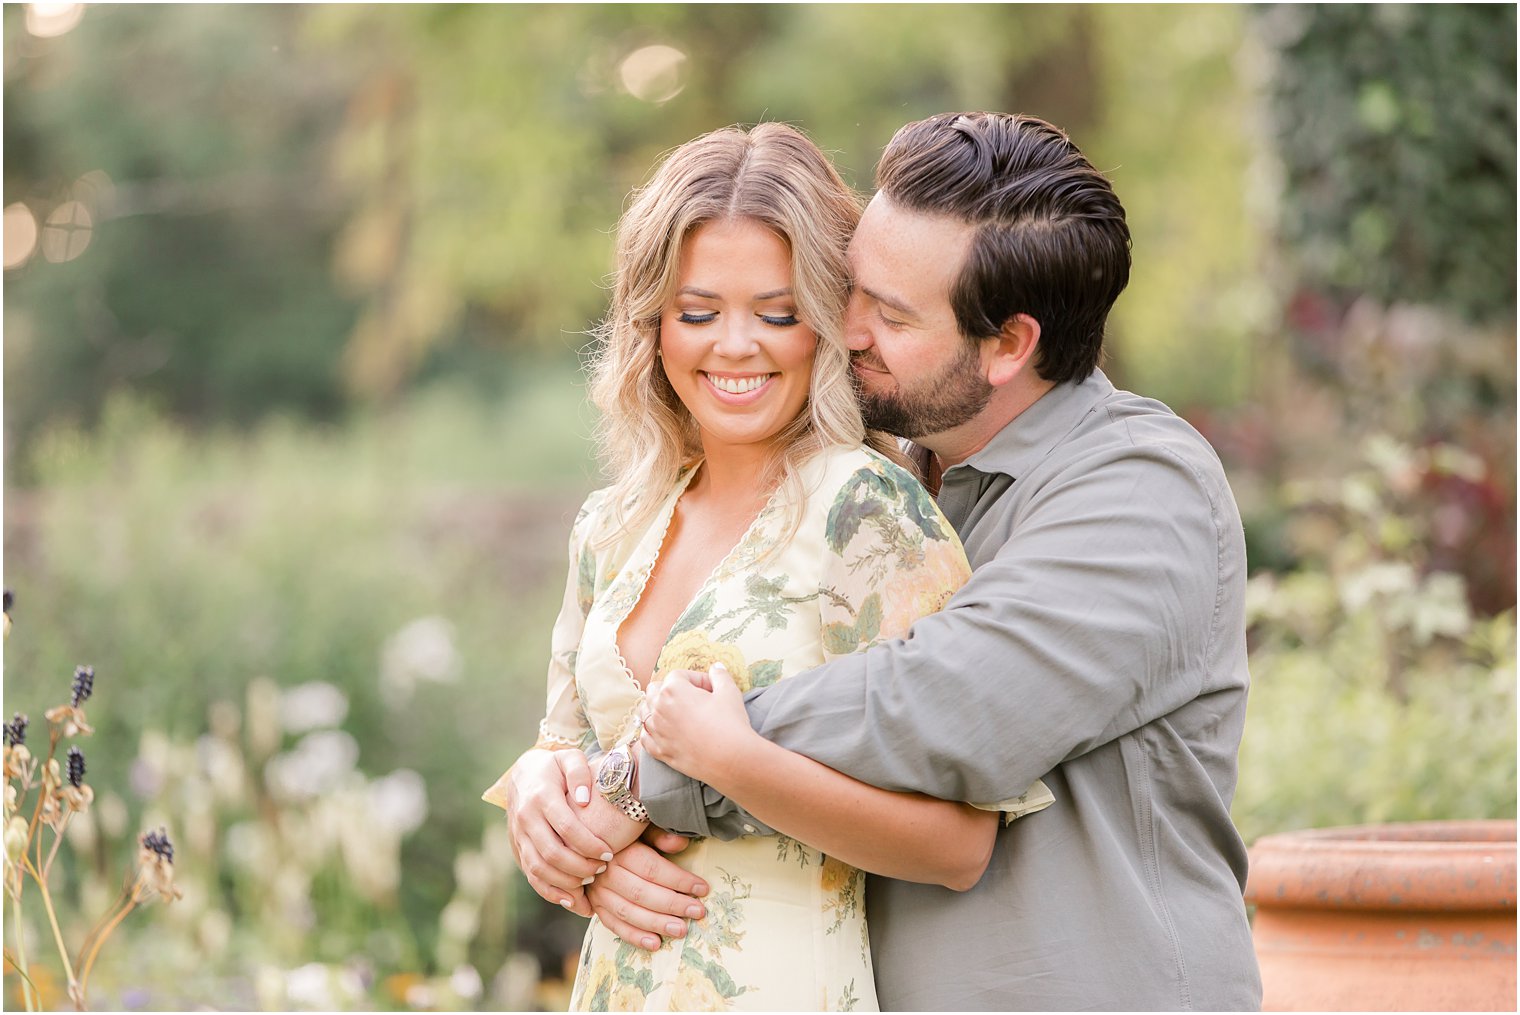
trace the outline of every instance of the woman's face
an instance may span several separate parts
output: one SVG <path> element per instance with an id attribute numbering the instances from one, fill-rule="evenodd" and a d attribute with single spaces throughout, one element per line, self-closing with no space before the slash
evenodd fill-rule
<path id="1" fill-rule="evenodd" d="M 797 319 L 789 250 L 785 240 L 754 219 L 737 218 L 706 222 L 691 232 L 681 246 L 676 295 L 661 314 L 660 346 L 664 370 L 678 396 L 699 425 L 704 448 L 708 457 L 733 449 L 768 445 L 803 409 L 809 393 L 816 338 L 811 328 Z"/>

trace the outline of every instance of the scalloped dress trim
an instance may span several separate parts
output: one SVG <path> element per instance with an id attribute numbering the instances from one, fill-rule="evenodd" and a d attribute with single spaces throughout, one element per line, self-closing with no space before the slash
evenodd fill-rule
<path id="1" fill-rule="evenodd" d="M 639 707 L 647 693 L 647 687 L 641 684 L 624 657 L 619 642 L 622 626 L 641 601 L 652 573 L 662 554 L 669 528 L 678 504 L 705 459 L 699 459 L 678 482 L 664 510 L 664 517 L 650 557 L 638 570 L 636 578 L 636 594 L 628 597 L 620 615 L 609 618 L 613 652 L 625 678 L 637 689 L 639 696 L 619 724 L 617 743 L 622 743 L 633 728 Z M 785 484 L 778 484 L 739 538 L 712 570 L 678 614 L 672 626 L 679 622 L 715 581 L 727 576 L 730 567 L 739 551 L 751 541 L 762 523 L 773 510 Z"/>

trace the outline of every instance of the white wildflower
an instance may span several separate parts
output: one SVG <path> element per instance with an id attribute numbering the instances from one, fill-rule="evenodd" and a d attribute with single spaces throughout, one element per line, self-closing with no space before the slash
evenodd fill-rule
<path id="1" fill-rule="evenodd" d="M 383 648 L 380 669 L 380 687 L 386 703 L 394 709 L 408 704 L 418 682 L 451 683 L 458 679 L 461 669 L 461 658 L 456 647 L 453 625 L 441 617 L 424 617 L 407 624 L 388 639 Z"/>
<path id="2" fill-rule="evenodd" d="M 280 723 L 287 733 L 303 733 L 316 729 L 338 727 L 349 711 L 349 701 L 346 695 L 333 684 L 321 681 L 314 681 L 288 688 L 282 693 L 279 706 Z"/>
<path id="3" fill-rule="evenodd" d="M 339 730 L 323 730 L 308 734 L 290 751 L 271 759 L 265 767 L 265 779 L 271 793 L 281 800 L 310 799 L 333 792 L 354 768 L 359 754 L 357 742 L 349 733 Z"/>
<path id="4" fill-rule="evenodd" d="M 398 769 L 388 775 L 375 780 L 369 785 L 369 801 L 371 817 L 376 822 L 394 831 L 398 837 L 409 834 L 421 826 L 428 814 L 428 797 L 425 781 L 421 775 L 409 769 Z"/>

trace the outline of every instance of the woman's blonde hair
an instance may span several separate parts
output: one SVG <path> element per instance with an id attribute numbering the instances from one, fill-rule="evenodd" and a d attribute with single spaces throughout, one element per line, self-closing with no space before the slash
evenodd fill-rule
<path id="1" fill-rule="evenodd" d="M 825 447 L 868 445 L 901 462 L 892 438 L 865 429 L 851 379 L 849 353 L 843 341 L 844 311 L 848 296 L 847 245 L 860 216 L 860 199 L 841 179 L 828 159 L 800 130 L 782 123 L 762 123 L 748 130 L 731 126 L 699 137 L 670 152 L 648 184 L 635 191 L 618 227 L 615 282 L 610 312 L 597 331 L 599 341 L 590 366 L 590 393 L 602 415 L 597 430 L 597 448 L 610 477 L 608 526 L 596 541 L 604 544 L 641 529 L 652 519 L 681 469 L 701 455 L 698 427 L 667 379 L 657 353 L 662 313 L 675 294 L 682 242 L 696 227 L 711 221 L 748 217 L 763 224 L 788 243 L 797 316 L 815 332 L 817 341 L 808 400 L 799 416 L 781 432 L 778 456 L 764 484 L 784 483 L 792 529 L 799 522 L 804 495 L 797 468 Z"/>

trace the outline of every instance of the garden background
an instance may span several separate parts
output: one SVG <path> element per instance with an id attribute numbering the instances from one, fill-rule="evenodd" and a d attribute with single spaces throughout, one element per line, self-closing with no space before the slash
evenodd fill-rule
<path id="1" fill-rule="evenodd" d="M 881 147 L 902 122 L 947 109 L 1031 111 L 1065 127 L 1115 183 L 1133 225 L 1135 272 L 1112 317 L 1107 371 L 1119 384 L 1165 400 L 1208 436 L 1224 459 L 1248 529 L 1253 685 L 1234 816 L 1248 841 L 1273 830 L 1374 821 L 1515 816 L 1515 6 L 90 6 L 57 3 L 4 6 L 4 582 L 15 596 L 5 654 L 4 709 L 31 716 L 31 749 L 46 752 L 45 710 L 66 700 L 76 664 L 95 667 L 85 752 L 93 805 L 70 821 L 52 877 L 60 934 L 73 954 L 134 869 L 141 832 L 167 830 L 184 899 L 132 913 L 101 952 L 88 989 L 97 1008 L 524 1008 L 563 1005 L 562 960 L 579 943 L 579 922 L 536 898 L 513 868 L 500 814 L 477 797 L 533 738 L 570 519 L 597 479 L 579 359 L 605 303 L 612 228 L 626 194 L 674 144 L 727 123 L 780 119 L 805 127 L 862 190 Z M 45 1005 L 67 1006 L 52 929 L 30 884 L 19 922 L 6 904 L 7 959 L 24 951 Z M 8 962 L 5 1003 L 24 1001 Z"/>

